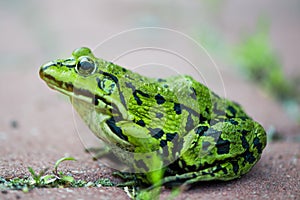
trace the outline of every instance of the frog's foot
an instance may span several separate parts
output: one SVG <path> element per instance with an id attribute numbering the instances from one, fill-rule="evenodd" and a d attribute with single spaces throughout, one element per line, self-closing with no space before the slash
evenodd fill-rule
<path id="1" fill-rule="evenodd" d="M 157 187 L 165 186 L 170 187 L 179 186 L 181 191 L 185 191 L 189 189 L 194 183 L 217 180 L 226 181 L 227 181 L 238 178 L 242 175 L 238 174 L 237 174 L 233 171 L 235 170 L 227 170 L 230 169 L 228 165 L 231 165 L 231 163 L 224 163 L 218 165 L 209 167 L 198 171 L 183 173 L 185 174 L 177 174 L 172 176 L 168 176 L 163 178 L 158 182 L 147 188 L 147 190 L 151 190 Z M 239 162 L 243 161 L 243 160 L 242 156 L 233 161 L 235 162 Z M 223 174 L 219 172 L 222 170 Z"/>
<path id="2" fill-rule="evenodd" d="M 164 178 L 157 182 L 152 185 L 145 190 L 153 190 L 155 188 L 160 187 L 164 185 L 170 187 L 179 186 L 177 185 L 182 185 L 185 181 L 186 180 L 195 176 L 194 173 L 188 173 L 184 174 L 178 175 L 164 177 Z"/>
<path id="3" fill-rule="evenodd" d="M 181 191 L 185 191 L 189 189 L 192 185 L 194 183 L 202 181 L 209 181 L 214 180 L 214 177 L 211 176 L 211 174 L 209 174 L 205 171 L 210 170 L 212 169 L 210 168 L 204 171 L 192 172 L 190 172 L 178 175 L 170 176 L 165 177 L 158 182 L 147 188 L 147 190 L 151 190 L 157 187 L 165 186 L 170 187 L 179 187 Z"/>
<path id="4" fill-rule="evenodd" d="M 116 176 L 117 176 L 123 179 L 124 180 L 126 181 L 122 183 L 120 183 L 116 186 L 119 187 L 134 186 L 141 185 L 141 180 L 140 182 L 136 175 L 137 174 L 132 173 L 117 171 L 113 172 L 113 175 Z"/>

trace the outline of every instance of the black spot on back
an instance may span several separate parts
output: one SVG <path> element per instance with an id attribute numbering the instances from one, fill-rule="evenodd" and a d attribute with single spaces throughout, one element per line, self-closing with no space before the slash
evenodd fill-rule
<path id="1" fill-rule="evenodd" d="M 242 142 L 242 145 L 244 149 L 249 149 L 249 144 L 245 136 L 246 135 L 242 135 L 240 138 Z"/>
<path id="2" fill-rule="evenodd" d="M 221 166 L 219 163 L 214 171 L 214 173 L 218 172 L 219 171 L 223 171 L 224 174 L 227 174 L 228 172 L 226 168 Z"/>
<path id="3" fill-rule="evenodd" d="M 165 140 L 161 140 L 160 142 L 160 146 L 163 147 L 165 147 L 167 145 L 167 141 Z"/>
<path id="4" fill-rule="evenodd" d="M 231 106 L 228 106 L 227 108 L 230 112 L 232 115 L 231 117 L 235 117 L 237 112 L 235 108 Z"/>
<path id="5" fill-rule="evenodd" d="M 177 134 L 178 133 L 167 133 L 166 136 L 166 140 L 168 141 L 172 141 Z"/>
<path id="6" fill-rule="evenodd" d="M 135 86 L 132 85 L 132 83 L 127 82 L 125 83 L 127 87 L 131 88 L 133 90 L 133 94 L 134 98 L 139 106 L 140 105 L 142 104 L 142 100 L 139 98 L 138 94 L 144 97 L 149 98 L 149 95 L 148 94 L 143 92 L 139 90 L 137 90 L 136 91 Z"/>
<path id="7" fill-rule="evenodd" d="M 247 116 L 240 116 L 239 118 L 244 121 L 250 118 Z"/>
<path id="8" fill-rule="evenodd" d="M 233 167 L 233 171 L 237 176 L 237 174 L 239 170 L 239 166 L 237 161 L 231 161 L 232 167 Z"/>
<path id="9" fill-rule="evenodd" d="M 161 78 L 158 78 L 157 81 L 160 82 L 166 82 L 166 80 Z"/>
<path id="10" fill-rule="evenodd" d="M 135 123 L 143 127 L 145 127 L 145 122 L 143 120 L 139 120 Z"/>
<path id="11" fill-rule="evenodd" d="M 149 98 L 149 94 L 146 93 L 140 90 L 136 90 L 137 93 L 144 97 Z"/>
<path id="12" fill-rule="evenodd" d="M 157 104 L 162 104 L 166 101 L 163 96 L 162 96 L 159 94 L 158 93 L 155 97 Z"/>
<path id="13" fill-rule="evenodd" d="M 250 132 L 246 130 L 242 130 L 242 135 L 245 136 Z"/>
<path id="14" fill-rule="evenodd" d="M 262 143 L 261 143 L 259 138 L 257 137 L 255 137 L 253 141 L 253 144 L 255 148 L 257 148 L 258 153 L 262 153 Z"/>
<path id="15" fill-rule="evenodd" d="M 200 126 L 198 127 L 194 130 L 196 134 L 201 136 L 205 134 L 204 133 L 208 130 L 208 127 L 206 126 Z"/>
<path id="16" fill-rule="evenodd" d="M 232 119 L 226 120 L 229 122 L 234 125 L 238 125 L 238 122 L 231 118 Z"/>
<path id="17" fill-rule="evenodd" d="M 248 150 L 246 150 L 245 154 L 244 152 L 244 157 L 245 161 L 251 164 L 255 162 L 256 159 L 255 158 L 253 155 L 253 153 Z"/>
<path id="18" fill-rule="evenodd" d="M 157 139 L 161 138 L 164 134 L 164 131 L 163 130 L 159 128 L 154 128 L 156 129 L 149 128 L 151 136 Z"/>
<path id="19" fill-rule="evenodd" d="M 134 98 L 138 105 L 141 105 L 142 103 L 141 99 L 137 96 L 137 92 L 135 90 L 133 93 Z"/>
<path id="20" fill-rule="evenodd" d="M 220 136 L 219 139 L 217 141 L 216 145 L 217 149 L 217 153 L 220 154 L 225 154 L 229 153 L 230 149 L 230 144 L 229 140 L 223 140 Z"/>
<path id="21" fill-rule="evenodd" d="M 174 103 L 174 111 L 177 113 L 175 114 L 179 114 L 178 115 L 182 113 L 181 106 L 179 103 Z"/>

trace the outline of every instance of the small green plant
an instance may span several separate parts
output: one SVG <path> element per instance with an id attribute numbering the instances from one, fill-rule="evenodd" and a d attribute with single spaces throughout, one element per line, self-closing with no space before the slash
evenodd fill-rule
<path id="1" fill-rule="evenodd" d="M 76 159 L 72 157 L 64 157 L 58 160 L 57 159 L 51 174 L 46 174 L 48 168 L 42 170 L 38 173 L 34 171 L 32 167 L 28 167 L 28 171 L 30 172 L 31 176 L 22 178 L 17 177 L 12 179 L 6 179 L 0 176 L 0 190 L 4 191 L 7 190 L 21 190 L 25 193 L 34 188 L 49 188 L 72 187 L 89 187 L 112 186 L 116 185 L 108 179 L 100 179 L 94 182 L 89 182 L 82 180 L 75 180 L 71 175 L 67 175 L 57 169 L 62 162 L 69 161 L 76 161 Z"/>
<path id="2" fill-rule="evenodd" d="M 46 187 L 57 186 L 64 187 L 68 186 L 74 182 L 74 178 L 72 176 L 66 175 L 61 171 L 58 171 L 58 167 L 60 164 L 61 163 L 65 161 L 75 161 L 75 158 L 71 157 L 65 157 L 56 161 L 55 166 L 54 164 L 54 169 L 52 172 L 52 174 L 45 174 L 48 169 L 45 169 L 41 171 L 37 174 L 31 167 L 28 167 L 29 172 L 31 173 L 31 177 L 32 179 L 30 182 L 30 186 L 39 187 Z"/>
<path id="3" fill-rule="evenodd" d="M 28 167 L 28 172 L 29 170 L 31 176 L 20 178 L 18 177 L 10 179 L 6 179 L 0 176 L 0 191 L 15 190 L 21 190 L 26 193 L 35 188 L 48 188 L 81 187 L 110 187 L 115 186 L 122 187 L 129 197 L 133 199 L 158 199 L 162 188 L 161 186 L 149 189 L 135 186 L 135 184 L 128 186 L 122 185 L 122 183 L 117 185 L 107 178 L 97 180 L 93 182 L 89 182 L 84 180 L 75 180 L 71 175 L 67 175 L 57 169 L 62 162 L 69 161 L 76 161 L 76 159 L 72 157 L 64 157 L 56 161 L 56 162 L 51 173 L 47 174 L 48 168 L 41 170 L 38 174 L 32 167 Z M 152 177 L 153 183 L 160 181 L 163 175 L 164 170 L 160 170 L 147 174 Z M 179 193 L 178 187 L 174 190 L 173 188 L 171 196 L 169 196 L 169 199 L 174 199 Z M 131 174 L 126 175 L 126 173 L 116 172 L 115 174 L 119 176 L 132 176 Z"/>

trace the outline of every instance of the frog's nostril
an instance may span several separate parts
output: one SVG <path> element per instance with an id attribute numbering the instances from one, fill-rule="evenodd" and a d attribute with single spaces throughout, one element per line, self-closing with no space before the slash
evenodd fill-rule
<path id="1" fill-rule="evenodd" d="M 52 66 L 56 66 L 57 65 L 53 62 L 48 62 L 50 63 L 47 63 L 41 66 L 40 71 L 44 71 L 48 69 L 48 68 Z"/>

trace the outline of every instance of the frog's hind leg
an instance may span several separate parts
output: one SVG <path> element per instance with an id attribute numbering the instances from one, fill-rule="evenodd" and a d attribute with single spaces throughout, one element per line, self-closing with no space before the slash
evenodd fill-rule
<path id="1" fill-rule="evenodd" d="M 216 138 L 216 145 L 211 146 L 210 152 L 214 152 L 213 157 L 209 157 L 209 152 L 205 160 L 209 160 L 212 162 L 206 166 L 207 163 L 201 163 L 199 171 L 195 171 L 187 177 L 189 177 L 183 183 L 183 185 L 190 185 L 197 182 L 217 180 L 226 181 L 232 180 L 238 178 L 250 171 L 259 159 L 263 149 L 266 145 L 266 141 L 264 129 L 257 123 L 251 120 L 235 119 L 230 119 L 229 121 L 220 123 L 210 127 L 199 140 L 202 145 L 207 137 Z M 182 174 L 183 178 L 186 174 Z"/>
<path id="2" fill-rule="evenodd" d="M 186 188 L 191 185 L 198 182 L 211 181 L 217 180 L 226 181 L 232 180 L 238 178 L 240 178 L 241 174 L 237 173 L 239 161 L 243 162 L 241 157 L 238 161 L 225 162 L 199 171 L 197 172 L 193 172 L 191 178 L 186 180 L 182 183 L 181 187 Z"/>
<path id="3" fill-rule="evenodd" d="M 192 184 L 199 182 L 218 180 L 226 181 L 241 177 L 240 176 L 240 175 L 235 173 L 234 170 L 226 170 L 236 166 L 229 163 L 223 163 L 225 164 L 221 164 L 197 171 L 189 172 L 181 174 L 177 174 L 173 176 L 169 176 L 165 177 L 161 180 L 148 188 L 146 189 L 150 190 L 154 188 L 159 187 L 163 185 L 170 186 L 180 186 L 181 190 L 185 190 L 189 188 Z M 235 165 L 238 161 L 233 161 Z"/>
<path id="4" fill-rule="evenodd" d="M 150 190 L 156 187 L 159 187 L 163 185 L 174 187 L 172 186 L 180 186 L 181 191 L 182 190 L 186 190 L 192 185 L 195 183 L 200 182 L 213 181 L 217 180 L 226 181 L 232 180 L 238 178 L 240 178 L 241 174 L 240 170 L 238 166 L 244 161 L 244 158 L 240 157 L 236 160 L 235 160 L 228 162 L 221 163 L 198 171 L 187 172 L 182 174 L 178 174 L 171 176 L 169 176 L 165 177 L 158 182 L 154 184 L 148 188 L 146 189 Z"/>
<path id="5" fill-rule="evenodd" d="M 197 182 L 217 180 L 226 181 L 232 180 L 238 178 L 244 174 L 251 170 L 251 169 L 259 159 L 266 142 L 264 129 L 259 124 L 251 120 L 235 119 L 231 119 L 230 121 L 222 122 L 205 129 L 200 126 L 204 126 L 199 124 L 199 130 L 196 128 L 195 132 L 191 132 L 191 136 L 199 134 L 199 138 L 195 140 L 191 139 L 187 144 L 195 144 L 194 146 L 188 145 L 189 147 L 184 152 L 180 159 L 185 163 L 190 162 L 190 167 L 196 166 L 198 168 L 190 172 L 187 170 L 185 173 L 172 175 L 164 178 L 160 181 L 152 186 L 153 187 L 164 185 L 180 184 L 184 186 L 187 186 Z"/>

